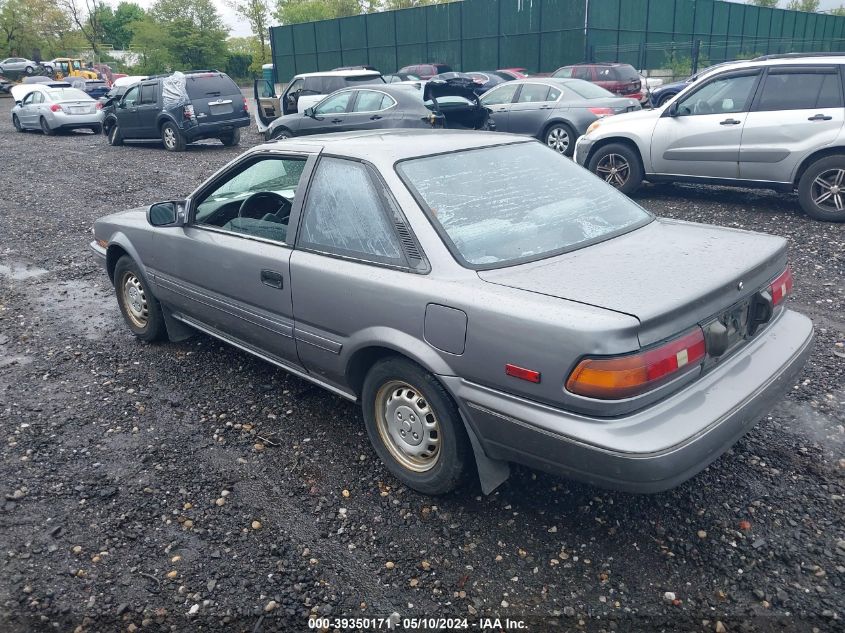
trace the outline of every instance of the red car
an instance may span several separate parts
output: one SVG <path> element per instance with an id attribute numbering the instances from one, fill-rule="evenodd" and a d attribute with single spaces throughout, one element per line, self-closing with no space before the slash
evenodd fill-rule
<path id="1" fill-rule="evenodd" d="M 639 74 L 631 65 L 612 62 L 598 62 L 596 63 L 586 63 L 562 67 L 553 73 L 551 77 L 560 78 L 576 78 L 594 83 L 617 95 L 642 101 L 642 82 Z"/>
<path id="2" fill-rule="evenodd" d="M 498 75 L 508 80 L 513 79 L 523 79 L 528 78 L 527 69 L 525 68 L 503 68 L 496 71 Z"/>
<path id="3" fill-rule="evenodd" d="M 396 74 L 400 75 L 405 74 L 413 75 L 422 79 L 427 80 L 436 75 L 453 71 L 448 64 L 431 62 L 406 66 L 398 70 Z"/>

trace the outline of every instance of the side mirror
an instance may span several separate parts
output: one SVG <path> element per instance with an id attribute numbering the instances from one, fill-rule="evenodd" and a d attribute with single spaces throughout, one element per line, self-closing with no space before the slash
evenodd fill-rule
<path id="1" fill-rule="evenodd" d="M 309 107 L 304 110 L 303 114 L 306 116 L 310 117 L 314 117 L 315 115 L 315 108 L 313 107 Z"/>
<path id="2" fill-rule="evenodd" d="M 178 226 L 182 226 L 185 220 L 184 201 L 167 201 L 153 204 L 149 208 L 147 215 L 148 222 L 153 226 L 159 227 Z"/>
<path id="3" fill-rule="evenodd" d="M 677 101 L 674 101 L 669 107 L 667 111 L 668 116 L 673 117 L 674 117 L 678 116 L 679 110 Z"/>
<path id="4" fill-rule="evenodd" d="M 15 105 L 17 106 L 21 106 L 22 104 L 22 102 L 18 100 L 19 101 L 15 101 Z"/>

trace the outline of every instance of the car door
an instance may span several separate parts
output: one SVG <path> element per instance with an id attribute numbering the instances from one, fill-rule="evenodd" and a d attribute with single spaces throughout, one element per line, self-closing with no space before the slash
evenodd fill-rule
<path id="1" fill-rule="evenodd" d="M 38 126 L 38 117 L 36 97 L 41 97 L 41 93 L 36 90 L 26 95 L 21 102 L 21 108 L 19 112 L 19 120 L 23 127 L 32 128 Z"/>
<path id="2" fill-rule="evenodd" d="M 280 98 L 275 95 L 275 86 L 272 80 L 264 79 L 258 79 L 254 81 L 253 92 L 256 105 L 256 117 L 262 126 L 269 126 L 272 121 L 278 118 L 282 115 L 282 102 Z"/>
<path id="3" fill-rule="evenodd" d="M 739 163 L 740 178 L 752 180 L 792 182 L 797 168 L 803 159 L 813 151 L 832 144 L 839 135 L 845 121 L 841 74 L 838 66 L 828 65 L 769 67 L 747 117 L 742 133 Z"/>
<path id="4" fill-rule="evenodd" d="M 292 114 L 298 112 L 298 99 L 304 87 L 304 78 L 295 78 L 286 88 L 280 100 L 281 109 L 283 114 Z"/>
<path id="5" fill-rule="evenodd" d="M 345 124 L 347 130 L 354 130 L 377 129 L 387 127 L 401 127 L 401 123 L 397 124 L 394 120 L 402 115 L 396 111 L 396 101 L 390 96 L 383 92 L 376 90 L 360 89 L 355 91 L 355 96 Z"/>
<path id="6" fill-rule="evenodd" d="M 353 102 L 354 90 L 349 89 L 336 92 L 326 98 L 302 115 L 302 120 L 296 135 L 316 134 L 345 131 L 349 129 L 349 110 Z"/>
<path id="7" fill-rule="evenodd" d="M 123 138 L 137 138 L 138 130 L 138 109 L 137 102 L 140 96 L 140 86 L 136 85 L 127 90 L 120 102 L 115 110 L 115 115 Z"/>
<path id="8" fill-rule="evenodd" d="M 157 138 L 159 135 L 157 124 L 157 119 L 161 109 L 159 102 L 159 82 L 141 84 L 140 88 L 136 114 L 137 118 L 138 132 L 139 137 L 148 138 Z"/>
<path id="9" fill-rule="evenodd" d="M 198 328 L 228 337 L 240 345 L 289 366 L 299 367 L 293 335 L 293 320 L 289 263 L 295 226 L 304 187 L 314 159 L 310 155 L 293 153 L 285 155 L 261 152 L 250 154 L 205 185 L 191 199 L 188 206 L 188 221 L 183 227 L 162 228 L 155 238 L 154 281 L 159 299 L 174 308 L 179 316 Z"/>
<path id="10" fill-rule="evenodd" d="M 744 123 L 761 74 L 759 69 L 748 69 L 741 71 L 723 73 L 710 79 L 676 101 L 658 117 L 652 136 L 651 151 L 652 173 L 710 178 L 735 179 L 739 177 L 739 152 Z"/>
<path id="11" fill-rule="evenodd" d="M 296 344 L 300 359 L 308 371 L 335 385 L 343 385 L 350 338 L 368 328 L 377 329 L 379 325 L 400 329 L 421 316 L 425 306 L 395 300 L 397 294 L 390 291 L 391 287 L 398 291 L 417 281 L 396 231 L 396 225 L 407 227 L 396 203 L 385 193 L 386 187 L 371 167 L 359 161 L 324 156 L 318 161 L 308 192 L 291 261 Z"/>
<path id="12" fill-rule="evenodd" d="M 523 83 L 515 101 L 511 106 L 508 121 L 508 131 L 519 134 L 538 135 L 542 132 L 545 122 L 549 117 L 561 94 L 560 90 L 541 83 Z"/>
<path id="13" fill-rule="evenodd" d="M 493 122 L 497 131 L 507 132 L 511 131 L 509 127 L 509 117 L 513 100 L 521 84 L 514 82 L 509 82 L 498 86 L 481 97 L 480 102 L 483 106 L 487 108 L 490 114 L 490 118 Z"/>

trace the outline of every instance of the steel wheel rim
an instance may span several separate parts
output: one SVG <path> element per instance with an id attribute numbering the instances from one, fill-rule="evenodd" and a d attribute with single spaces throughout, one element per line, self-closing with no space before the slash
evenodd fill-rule
<path id="1" fill-rule="evenodd" d="M 439 462 L 441 434 L 439 422 L 429 403 L 418 389 L 402 381 L 388 381 L 377 391 L 375 406 L 376 424 L 381 440 L 396 461 L 404 468 L 412 472 L 421 473 L 431 470 Z"/>
<path id="2" fill-rule="evenodd" d="M 565 128 L 557 127 L 550 130 L 547 136 L 547 145 L 560 153 L 564 153 L 568 150 L 570 143 L 569 135 Z"/>
<path id="3" fill-rule="evenodd" d="M 122 288 L 124 303 L 127 314 L 134 325 L 139 328 L 144 328 L 147 324 L 149 316 L 149 306 L 143 286 L 139 278 L 134 273 L 128 272 L 123 277 Z"/>
<path id="4" fill-rule="evenodd" d="M 824 211 L 840 212 L 845 210 L 845 169 L 835 168 L 823 172 L 816 177 L 812 183 L 810 192 L 813 202 Z"/>
<path id="5" fill-rule="evenodd" d="M 164 130 L 164 141 L 165 145 L 169 148 L 175 147 L 176 141 L 175 134 L 172 128 L 168 126 Z"/>
<path id="6" fill-rule="evenodd" d="M 630 175 L 630 164 L 626 158 L 618 154 L 610 153 L 600 159 L 596 167 L 596 173 L 608 183 L 618 188 L 625 185 Z"/>

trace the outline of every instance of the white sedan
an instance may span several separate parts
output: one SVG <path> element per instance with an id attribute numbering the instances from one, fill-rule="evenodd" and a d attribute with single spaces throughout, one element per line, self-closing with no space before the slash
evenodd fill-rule
<path id="1" fill-rule="evenodd" d="M 40 129 L 45 135 L 52 135 L 61 130 L 89 129 L 96 134 L 100 134 L 102 130 L 102 111 L 97 101 L 81 90 L 70 87 L 53 87 L 36 84 L 21 84 L 12 88 L 11 93 L 16 103 L 12 110 L 12 122 L 16 129 L 22 132 L 28 129 Z"/>

